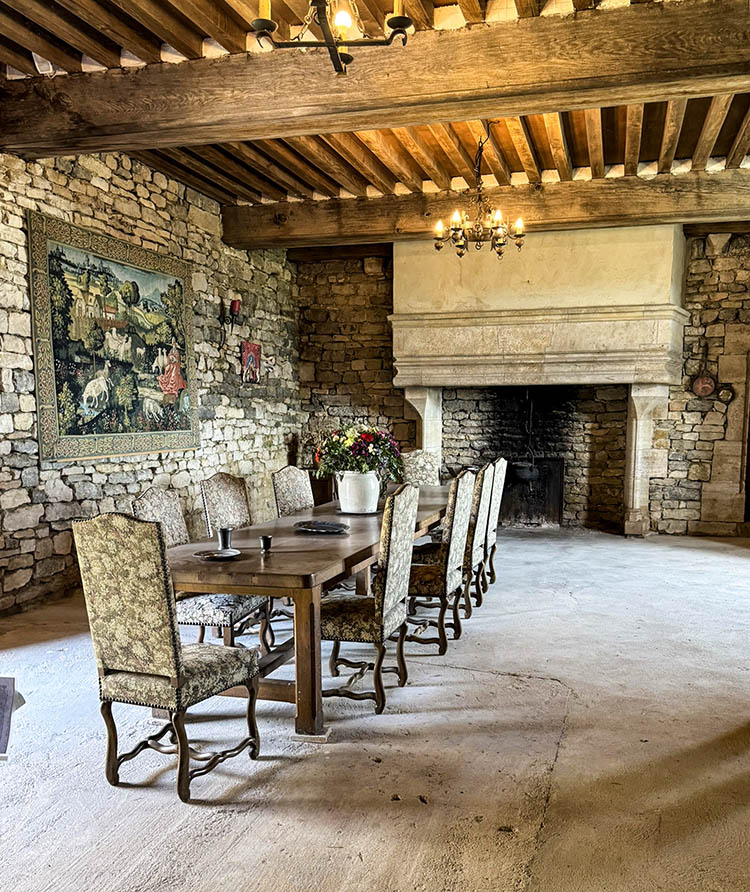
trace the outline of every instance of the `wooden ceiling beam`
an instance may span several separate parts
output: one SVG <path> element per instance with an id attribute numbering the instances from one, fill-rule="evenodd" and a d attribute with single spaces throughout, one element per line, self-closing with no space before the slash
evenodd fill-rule
<path id="1" fill-rule="evenodd" d="M 272 2 L 272 14 L 275 21 L 280 17 L 285 19 L 291 24 L 303 24 L 310 7 L 308 0 L 281 0 L 283 7 L 283 13 L 279 8 L 279 0 L 276 0 L 275 5 Z M 322 29 L 314 22 L 312 22 L 309 30 L 312 37 L 319 40 L 323 39 Z M 311 39 L 307 35 L 305 39 Z"/>
<path id="2" fill-rule="evenodd" d="M 224 191 L 234 196 L 234 200 L 241 199 L 252 203 L 261 201 L 262 193 L 248 186 L 243 186 L 214 165 L 203 160 L 199 155 L 194 153 L 202 150 L 200 146 L 195 148 L 177 149 L 166 148 L 159 151 L 161 155 L 199 175 L 202 179 L 211 181 Z"/>
<path id="3" fill-rule="evenodd" d="M 30 51 L 35 53 L 69 73 L 82 71 L 81 55 L 45 31 L 41 33 L 31 27 L 26 19 L 0 8 L 0 34 Z"/>
<path id="4" fill-rule="evenodd" d="M 596 0 L 572 0 L 574 9 L 576 11 L 583 11 L 595 8 Z"/>
<path id="5" fill-rule="evenodd" d="M 469 188 L 474 188 L 476 184 L 474 170 L 474 159 L 466 149 L 453 128 L 451 124 L 435 124 L 430 126 L 431 132 L 445 154 L 461 175 Z"/>
<path id="6" fill-rule="evenodd" d="M 252 144 L 242 143 L 230 143 L 221 145 L 223 149 L 256 170 L 268 179 L 282 187 L 290 194 L 302 198 L 314 198 L 315 190 L 301 179 L 292 174 L 265 155 Z"/>
<path id="7" fill-rule="evenodd" d="M 467 24 L 472 24 L 481 23 L 485 20 L 486 10 L 486 0 L 458 0 L 458 4 L 461 11 Z"/>
<path id="8" fill-rule="evenodd" d="M 487 138 L 484 150 L 484 161 L 499 185 L 508 185 L 511 181 L 511 172 L 503 153 L 502 149 L 487 122 L 474 120 L 465 122 L 477 144 L 482 140 Z"/>
<path id="9" fill-rule="evenodd" d="M 245 166 L 243 162 L 238 161 L 223 151 L 222 147 L 210 146 L 191 147 L 190 152 L 217 169 L 224 175 L 238 182 L 238 184 L 259 194 L 265 199 L 280 201 L 287 198 L 287 190 L 280 187 L 261 175 L 260 176 Z"/>
<path id="10" fill-rule="evenodd" d="M 397 128 L 392 131 L 394 135 L 422 169 L 427 178 L 431 180 L 442 190 L 449 189 L 451 182 L 451 175 L 442 162 L 436 157 L 434 152 L 415 128 Z"/>
<path id="11" fill-rule="evenodd" d="M 523 115 L 746 91 L 750 61 L 750 9 L 744 0 L 713 0 L 708 17 L 704 0 L 685 0 L 681 2 L 600 9 L 583 23 L 574 16 L 548 16 L 453 31 L 427 31 L 414 34 L 405 47 L 392 47 L 384 60 L 383 48 L 359 48 L 343 89 L 341 78 L 332 78 L 321 53 L 275 53 L 235 56 L 109 72 L 45 83 L 44 91 L 24 80 L 0 83 L 4 119 L 0 137 L 0 149 L 31 157 L 82 152 L 124 150 L 399 127 L 511 115 Z M 437 60 L 455 86 L 436 90 L 434 75 Z M 126 11 L 147 0 L 118 0 Z"/>
<path id="12" fill-rule="evenodd" d="M 242 53 L 247 51 L 247 31 L 238 25 L 234 18 L 230 15 L 214 0 L 168 0 L 172 7 L 190 22 L 198 33 L 213 38 L 231 53 Z"/>
<path id="13" fill-rule="evenodd" d="M 125 12 L 168 44 L 190 59 L 200 59 L 203 55 L 203 35 L 197 32 L 178 16 L 161 0 L 118 0 L 118 4 Z"/>
<path id="14" fill-rule="evenodd" d="M 637 176 L 642 136 L 644 109 L 643 104 L 632 104 L 627 106 L 626 115 L 626 127 L 624 157 L 624 170 L 625 176 Z"/>
<path id="15" fill-rule="evenodd" d="M 572 165 L 561 113 L 557 112 L 544 115 L 544 123 L 554 162 L 561 181 L 568 181 L 572 179 Z"/>
<path id="16" fill-rule="evenodd" d="M 176 162 L 164 156 L 161 151 L 131 152 L 131 157 L 140 161 L 152 170 L 156 170 L 185 185 L 215 200 L 223 205 L 231 205 L 236 203 L 237 199 L 235 195 L 221 188 L 212 180 L 206 180 L 190 168 Z"/>
<path id="17" fill-rule="evenodd" d="M 588 109 L 584 111 L 585 118 L 586 136 L 591 174 L 592 178 L 603 178 L 605 173 L 602 126 L 602 116 L 601 109 Z"/>
<path id="18" fill-rule="evenodd" d="M 523 166 L 528 179 L 530 183 L 541 183 L 541 167 L 530 131 L 525 118 L 518 116 L 510 116 L 503 119 L 507 128 L 515 149 Z"/>
<path id="19" fill-rule="evenodd" d="M 750 110 L 749 108 L 744 117 L 736 136 L 733 141 L 726 159 L 726 168 L 731 169 L 738 168 L 742 162 L 745 156 L 750 150 Z"/>
<path id="20" fill-rule="evenodd" d="M 713 97 L 693 153 L 692 164 L 692 170 L 704 170 L 708 161 L 725 120 L 733 99 L 733 94 Z"/>
<path id="21" fill-rule="evenodd" d="M 347 162 L 362 173 L 374 187 L 384 194 L 392 194 L 395 189 L 397 180 L 390 170 L 354 135 L 348 133 L 322 135 L 322 139 Z"/>
<path id="22" fill-rule="evenodd" d="M 40 0 L 3 0 L 3 5 L 12 9 L 73 47 L 107 68 L 120 67 L 120 49 L 107 38 L 98 35 L 83 22 L 77 21 L 60 9 Z"/>
<path id="23" fill-rule="evenodd" d="M 161 40 L 155 39 L 153 35 L 140 27 L 135 27 L 113 11 L 106 9 L 96 0 L 56 0 L 57 4 L 87 23 L 124 49 L 128 50 L 146 63 L 157 63 L 161 61 Z"/>
<path id="24" fill-rule="evenodd" d="M 390 131 L 358 131 L 355 135 L 398 177 L 399 181 L 413 192 L 421 192 L 423 188 L 423 173 L 412 157 L 404 150 L 402 145 Z"/>
<path id="25" fill-rule="evenodd" d="M 434 24 L 434 4 L 428 0 L 404 0 L 404 7 L 406 15 L 411 18 L 416 30 L 419 31 L 432 29 Z"/>
<path id="26" fill-rule="evenodd" d="M 671 99 L 668 103 L 658 162 L 658 173 L 669 173 L 671 169 L 675 156 L 687 105 L 687 99 Z"/>
<path id="27" fill-rule="evenodd" d="M 544 5 L 544 0 L 514 0 L 518 18 L 524 18 L 537 17 L 539 16 Z"/>
<path id="28" fill-rule="evenodd" d="M 289 138 L 284 142 L 355 196 L 367 196 L 368 182 L 365 177 L 333 151 L 319 136 L 301 136 Z"/>
<path id="29" fill-rule="evenodd" d="M 275 140 L 259 140 L 251 144 L 321 194 L 329 197 L 336 198 L 340 196 L 341 187 L 337 182 L 299 155 L 291 148 L 281 141 Z"/>
<path id="30" fill-rule="evenodd" d="M 369 19 L 375 24 L 376 28 L 375 35 L 380 36 L 385 33 L 385 27 L 386 15 L 377 0 L 359 0 L 360 11 L 366 13 L 362 18 Z"/>
<path id="31" fill-rule="evenodd" d="M 539 186 L 488 189 L 488 199 L 495 205 L 506 206 L 510 220 L 521 215 L 529 230 L 581 228 L 750 219 L 750 171 L 734 170 L 716 173 L 694 172 L 680 176 L 660 175 L 648 180 L 636 177 L 607 178 L 584 181 L 568 181 Z M 453 192 L 431 194 L 386 196 L 376 199 L 303 202 L 228 208 L 223 211 L 224 239 L 228 245 L 241 249 L 383 242 L 411 239 L 430 239 L 436 219 L 449 219 L 460 194 Z"/>
<path id="32" fill-rule="evenodd" d="M 32 76 L 37 76 L 38 72 L 34 64 L 33 59 L 29 51 L 15 43 L 0 36 L 0 62 L 11 66 L 23 73 Z"/>

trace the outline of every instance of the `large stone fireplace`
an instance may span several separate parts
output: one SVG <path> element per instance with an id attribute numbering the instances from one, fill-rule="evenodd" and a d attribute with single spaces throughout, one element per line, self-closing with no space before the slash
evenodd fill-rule
<path id="1" fill-rule="evenodd" d="M 452 470 L 500 454 L 523 454 L 525 413 L 529 394 L 537 408 L 541 453 L 564 457 L 563 522 L 610 526 L 638 536 L 649 530 L 649 480 L 666 475 L 668 444 L 656 435 L 654 422 L 669 415 L 669 386 L 681 382 L 683 329 L 689 314 L 681 307 L 686 247 L 680 226 L 648 227 L 530 234 L 522 254 L 511 253 L 501 262 L 485 251 L 459 259 L 422 242 L 396 243 L 394 255 L 394 313 L 392 317 L 396 386 L 402 387 L 417 419 L 419 445 L 439 454 L 444 465 Z"/>

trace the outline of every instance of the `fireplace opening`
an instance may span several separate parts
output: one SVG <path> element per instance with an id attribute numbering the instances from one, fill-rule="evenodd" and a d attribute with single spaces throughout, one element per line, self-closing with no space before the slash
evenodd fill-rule
<path id="1" fill-rule="evenodd" d="M 510 461 L 501 514 L 502 524 L 513 526 L 581 526 L 623 532 L 625 453 L 628 390 L 626 385 L 553 385 L 524 387 L 444 388 L 443 393 L 443 428 L 442 443 L 444 471 L 454 476 L 461 468 L 477 466 L 502 455 Z"/>

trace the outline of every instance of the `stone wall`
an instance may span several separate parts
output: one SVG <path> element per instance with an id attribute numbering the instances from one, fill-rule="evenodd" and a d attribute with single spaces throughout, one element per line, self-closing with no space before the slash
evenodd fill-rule
<path id="1" fill-rule="evenodd" d="M 331 429 L 352 424 L 370 424 L 388 427 L 402 446 L 415 445 L 415 423 L 408 418 L 402 391 L 394 387 L 392 337 L 388 317 L 392 310 L 392 264 L 390 258 L 374 256 L 356 259 L 298 260 L 296 281 L 300 316 L 300 376 L 302 409 L 311 414 L 311 421 L 317 429 Z"/>
<path id="2" fill-rule="evenodd" d="M 692 315 L 684 334 L 684 375 L 682 385 L 671 389 L 668 417 L 657 424 L 655 444 L 669 449 L 667 477 L 651 479 L 650 511 L 653 528 L 661 532 L 718 535 L 747 535 L 750 530 L 745 522 L 745 470 L 747 433 L 746 390 L 750 344 L 750 237 L 720 234 L 691 240 L 683 305 Z M 689 389 L 692 378 L 703 370 L 704 352 L 708 374 L 718 377 L 720 387 L 714 395 L 700 399 Z M 718 397 L 726 388 L 720 385 L 730 385 L 735 397 L 728 403 Z"/>
<path id="3" fill-rule="evenodd" d="M 543 386 L 527 388 L 514 387 L 443 389 L 443 460 L 446 473 L 454 474 L 462 467 L 481 464 L 502 455 L 509 459 L 526 459 L 528 442 L 537 458 L 564 458 L 563 524 L 621 530 L 623 521 L 623 487 L 627 409 L 627 388 L 623 386 Z M 533 404 L 530 442 L 527 434 L 529 420 L 529 395 Z"/>
<path id="4" fill-rule="evenodd" d="M 298 384 L 297 313 L 292 291 L 292 272 L 282 251 L 247 253 L 228 248 L 221 240 L 219 206 L 211 200 L 123 155 L 103 155 L 27 163 L 10 156 L 0 156 L 0 531 L 0 610 L 17 607 L 40 597 L 61 594 L 77 582 L 70 530 L 72 520 L 104 511 L 129 510 L 132 497 L 154 483 L 177 488 L 194 535 L 205 534 L 200 516 L 199 481 L 219 469 L 247 476 L 254 516 L 261 521 L 273 514 L 269 472 L 285 464 L 295 449 L 301 420 Z M 25 212 L 29 207 L 185 260 L 192 265 L 195 295 L 195 349 L 202 445 L 198 450 L 61 464 L 39 461 L 36 439 L 36 405 L 32 354 Z M 256 386 L 240 384 L 238 354 L 240 338 L 260 341 L 264 356 L 277 360 Z M 242 297 L 242 317 L 224 350 L 219 352 L 219 301 Z"/>

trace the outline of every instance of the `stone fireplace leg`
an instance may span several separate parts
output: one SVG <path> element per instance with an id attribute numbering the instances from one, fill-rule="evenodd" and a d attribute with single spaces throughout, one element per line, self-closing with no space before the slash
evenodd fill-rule
<path id="1" fill-rule="evenodd" d="M 624 532 L 630 536 L 643 536 L 650 530 L 649 499 L 649 486 L 651 477 L 665 477 L 667 473 L 668 449 L 654 448 L 654 421 L 668 418 L 669 386 L 661 384 L 631 384 L 629 396 L 626 443 L 626 462 L 624 488 L 624 503 L 625 507 Z"/>
<path id="2" fill-rule="evenodd" d="M 417 448 L 426 450 L 436 454 L 442 464 L 442 388 L 437 387 L 409 386 L 404 389 L 404 397 L 408 404 L 413 408 L 417 423 Z"/>

